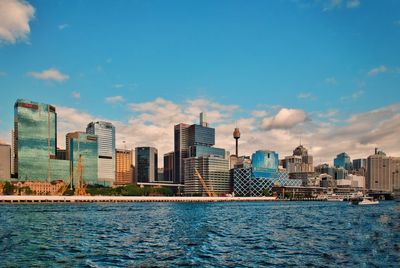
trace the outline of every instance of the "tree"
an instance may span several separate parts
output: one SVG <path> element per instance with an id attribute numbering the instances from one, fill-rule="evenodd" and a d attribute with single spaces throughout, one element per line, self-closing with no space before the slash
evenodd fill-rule
<path id="1" fill-rule="evenodd" d="M 14 194 L 15 187 L 9 182 L 8 181 L 4 184 L 3 189 L 3 193 L 6 195 L 10 195 Z"/>

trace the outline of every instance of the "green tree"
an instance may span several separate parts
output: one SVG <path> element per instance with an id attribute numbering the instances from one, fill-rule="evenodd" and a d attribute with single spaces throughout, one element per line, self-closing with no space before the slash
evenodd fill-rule
<path id="1" fill-rule="evenodd" d="M 3 189 L 3 193 L 6 195 L 10 195 L 14 194 L 15 187 L 9 182 L 8 181 L 4 184 Z"/>

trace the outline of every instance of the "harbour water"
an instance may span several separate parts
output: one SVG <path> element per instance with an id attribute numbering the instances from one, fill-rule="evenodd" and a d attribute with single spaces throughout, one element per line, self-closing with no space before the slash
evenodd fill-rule
<path id="1" fill-rule="evenodd" d="M 272 266 L 283 267 L 291 265 L 300 266 L 363 266 L 397 266 L 400 262 L 400 204 L 393 201 L 387 201 L 375 206 L 352 206 L 345 202 L 279 202 L 179 203 L 89 203 L 67 204 L 63 203 L 47 204 L 0 204 L 0 267 L 89 267 L 184 266 L 249 267 Z"/>

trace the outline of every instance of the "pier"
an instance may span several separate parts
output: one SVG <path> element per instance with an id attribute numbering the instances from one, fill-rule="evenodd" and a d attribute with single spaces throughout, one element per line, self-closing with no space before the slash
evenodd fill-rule
<path id="1" fill-rule="evenodd" d="M 10 195 L 8 196 L 4 195 L 0 197 L 0 204 L 11 203 L 118 203 L 141 202 L 187 202 L 191 203 L 206 202 L 255 202 L 276 201 L 276 197 L 188 197 L 174 196 L 170 197 L 166 196 L 32 196 L 26 195 L 18 196 Z"/>

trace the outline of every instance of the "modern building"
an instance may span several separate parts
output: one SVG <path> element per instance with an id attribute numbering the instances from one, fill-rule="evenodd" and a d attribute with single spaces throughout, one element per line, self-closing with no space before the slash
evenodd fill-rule
<path id="1" fill-rule="evenodd" d="M 116 162 L 115 166 L 116 168 L 115 181 L 114 185 L 123 185 L 130 184 L 134 183 L 133 157 L 133 150 L 116 149 L 116 153 L 115 154 L 116 158 Z"/>
<path id="2" fill-rule="evenodd" d="M 57 119 L 56 108 L 52 105 L 40 103 L 22 99 L 18 99 L 14 106 L 14 133 L 13 137 L 14 157 L 14 168 L 15 174 L 18 180 L 33 181 L 43 181 L 62 180 L 67 181 L 69 176 L 69 162 L 65 160 L 60 160 L 56 158 L 57 138 Z"/>
<path id="3" fill-rule="evenodd" d="M 170 152 L 165 154 L 164 155 L 164 175 L 163 177 L 164 181 L 169 181 L 173 182 L 174 180 L 174 152 Z"/>
<path id="4" fill-rule="evenodd" d="M 192 195 L 201 195 L 206 196 L 207 194 L 200 180 L 195 173 L 196 169 L 197 169 L 209 189 L 216 194 L 226 194 L 231 192 L 231 187 L 229 171 L 229 160 L 216 156 L 202 156 L 198 157 L 185 158 L 184 162 L 184 179 L 184 190 L 185 194 Z"/>
<path id="5" fill-rule="evenodd" d="M 158 175 L 157 176 L 157 181 L 160 182 L 165 181 L 164 178 L 164 169 L 162 168 L 158 168 L 157 171 Z"/>
<path id="6" fill-rule="evenodd" d="M 67 150 L 69 154 L 70 167 L 70 171 L 73 185 L 77 185 L 80 181 L 84 184 L 92 184 L 90 185 L 99 184 L 106 185 L 104 181 L 98 181 L 98 139 L 96 135 L 93 135 L 82 132 L 74 132 L 66 134 L 66 139 L 69 146 Z"/>
<path id="7" fill-rule="evenodd" d="M 0 179 L 7 179 L 11 178 L 11 146 L 6 144 L 0 144 Z"/>
<path id="8" fill-rule="evenodd" d="M 381 192 L 392 192 L 400 189 L 400 157 L 390 157 L 386 155 L 383 151 L 379 151 L 376 147 L 374 155 L 370 155 L 367 159 L 367 169 L 366 184 L 366 188 L 372 191 Z"/>
<path id="9" fill-rule="evenodd" d="M 89 123 L 86 129 L 86 134 L 97 135 L 98 139 L 98 181 L 102 184 L 109 186 L 113 185 L 115 181 L 115 145 L 115 128 L 112 123 L 108 122 L 100 121 Z"/>
<path id="10" fill-rule="evenodd" d="M 258 177 L 272 178 L 277 177 L 278 168 L 279 164 L 279 158 L 278 153 L 268 150 L 259 150 L 252 154 L 252 162 L 253 176 Z"/>
<path id="11" fill-rule="evenodd" d="M 61 160 L 65 160 L 67 159 L 66 156 L 66 151 L 65 149 L 61 149 L 57 148 L 56 154 L 56 158 Z"/>
<path id="12" fill-rule="evenodd" d="M 302 145 L 298 145 L 293 152 L 293 156 L 286 156 L 285 159 L 284 166 L 289 174 L 290 179 L 301 179 L 305 185 L 307 183 L 309 178 L 314 177 L 313 157 L 308 154 L 308 150 Z"/>
<path id="13" fill-rule="evenodd" d="M 367 167 L 367 159 L 354 159 L 352 163 L 353 163 L 353 169 L 357 171 L 361 169 L 366 169 Z"/>
<path id="14" fill-rule="evenodd" d="M 391 157 L 391 170 L 393 186 L 393 191 L 395 191 L 400 192 L 400 157 Z"/>
<path id="15" fill-rule="evenodd" d="M 343 153 L 338 154 L 334 160 L 334 166 L 338 168 L 343 168 L 349 171 L 352 170 L 352 163 L 350 157 L 347 153 L 343 152 Z"/>
<path id="16" fill-rule="evenodd" d="M 156 148 L 150 147 L 137 147 L 135 150 L 135 175 L 137 183 L 150 182 L 156 182 L 158 175 L 158 152 Z"/>
<path id="17" fill-rule="evenodd" d="M 184 159 L 188 157 L 189 153 L 189 125 L 182 123 L 174 126 L 174 159 L 175 157 L 174 166 L 174 183 L 183 183 L 184 179 Z"/>

